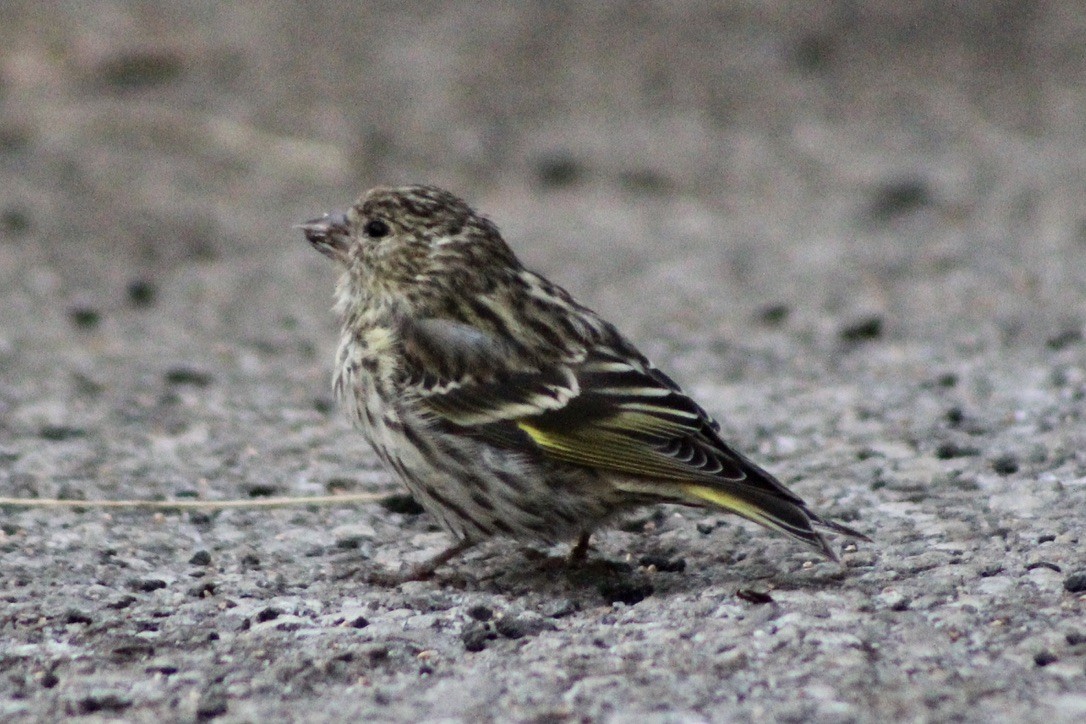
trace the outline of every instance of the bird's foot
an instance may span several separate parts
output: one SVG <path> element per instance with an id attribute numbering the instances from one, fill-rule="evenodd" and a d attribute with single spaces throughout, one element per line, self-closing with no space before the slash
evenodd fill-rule
<path id="1" fill-rule="evenodd" d="M 567 562 L 570 566 L 583 564 L 586 559 L 590 544 L 591 533 L 581 533 L 568 554 Z"/>
<path id="2" fill-rule="evenodd" d="M 378 585 L 390 587 L 413 581 L 424 581 L 432 578 L 436 570 L 475 545 L 473 541 L 461 541 L 428 559 L 419 563 L 407 566 L 395 571 L 383 570 L 370 572 L 366 577 L 368 582 Z"/>

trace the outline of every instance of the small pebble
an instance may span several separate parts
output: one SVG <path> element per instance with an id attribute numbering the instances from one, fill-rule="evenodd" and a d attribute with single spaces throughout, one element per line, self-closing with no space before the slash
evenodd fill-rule
<path id="1" fill-rule="evenodd" d="M 31 224 L 31 219 L 29 211 L 20 207 L 13 206 L 5 209 L 0 213 L 0 230 L 15 235 L 21 235 L 30 230 Z"/>
<path id="2" fill-rule="evenodd" d="M 852 343 L 874 340 L 882 336 L 883 330 L 883 323 L 881 318 L 876 316 L 872 316 L 857 320 L 847 325 L 840 330 L 839 336 L 842 341 Z"/>
<path id="3" fill-rule="evenodd" d="M 1015 456 L 1010 454 L 1006 454 L 995 458 L 992 462 L 992 468 L 997 474 L 1005 476 L 1016 473 L 1020 468 L 1019 462 Z"/>
<path id="4" fill-rule="evenodd" d="M 1056 655 L 1048 651 L 1042 651 L 1035 654 L 1034 659 L 1035 664 L 1040 667 L 1043 667 L 1056 662 L 1058 658 Z"/>
<path id="5" fill-rule="evenodd" d="M 191 565 L 206 566 L 211 563 L 211 554 L 206 550 L 199 550 L 192 555 L 188 562 Z"/>
<path id="6" fill-rule="evenodd" d="M 493 611 L 486 606 L 479 604 L 481 605 L 474 605 L 467 610 L 467 615 L 476 621 L 485 622 L 491 620 L 493 617 Z"/>
<path id="7" fill-rule="evenodd" d="M 466 650 L 470 652 L 475 652 L 482 651 L 486 646 L 486 642 L 490 639 L 494 638 L 495 634 L 489 630 L 487 626 L 479 622 L 472 622 L 465 627 L 461 635 L 461 639 Z"/>
<path id="8" fill-rule="evenodd" d="M 787 320 L 790 313 L 790 308 L 785 304 L 779 303 L 766 306 L 759 310 L 756 316 L 758 321 L 766 326 L 775 327 L 784 324 Z"/>
<path id="9" fill-rule="evenodd" d="M 585 175 L 584 168 L 571 154 L 560 152 L 539 158 L 535 164 L 535 177 L 541 187 L 549 189 L 566 188 L 574 185 L 581 181 Z"/>
<path id="10" fill-rule="evenodd" d="M 65 624 L 90 624 L 94 621 L 90 616 L 83 612 L 76 609 L 69 609 L 64 615 L 63 620 Z"/>
<path id="11" fill-rule="evenodd" d="M 87 434 L 85 430 L 81 428 L 72 427 L 61 425 L 46 425 L 39 430 L 38 435 L 43 439 L 51 441 L 64 441 L 83 437 Z"/>
<path id="12" fill-rule="evenodd" d="M 128 283 L 126 291 L 129 302 L 136 307 L 147 307 L 153 304 L 157 293 L 154 285 L 149 281 L 145 279 L 134 279 Z"/>
<path id="13" fill-rule="evenodd" d="M 262 623 L 274 620 L 280 616 L 282 612 L 272 607 L 267 607 L 258 613 L 255 617 L 257 622 Z"/>
<path id="14" fill-rule="evenodd" d="M 102 712 L 120 712 L 132 706 L 132 700 L 126 695 L 119 692 L 109 691 L 94 691 L 77 702 L 75 714 L 86 715 Z"/>
<path id="15" fill-rule="evenodd" d="M 86 330 L 92 329 L 98 326 L 101 320 L 101 315 L 99 311 L 93 308 L 85 306 L 78 306 L 68 309 L 69 318 L 75 327 Z"/>
<path id="16" fill-rule="evenodd" d="M 167 371 L 165 375 L 165 381 L 172 385 L 186 385 L 198 387 L 205 387 L 211 384 L 213 377 L 208 373 L 187 367 L 176 367 Z"/>
<path id="17" fill-rule="evenodd" d="M 1086 591 L 1086 572 L 1078 572 L 1068 576 L 1064 582 L 1064 587 L 1066 591 L 1073 593 L 1080 593 Z"/>
<path id="18" fill-rule="evenodd" d="M 554 623 L 535 614 L 524 613 L 517 615 L 509 614 L 501 617 L 495 621 L 494 629 L 497 633 L 509 639 L 517 639 L 538 634 L 545 630 L 554 630 Z"/>
<path id="19" fill-rule="evenodd" d="M 974 446 L 960 445 L 954 442 L 944 442 L 937 447 L 935 454 L 938 459 L 947 460 L 962 457 L 976 456 L 980 454 L 980 450 Z"/>
<path id="20" fill-rule="evenodd" d="M 907 178 L 888 180 L 877 188 L 873 194 L 869 212 L 871 218 L 877 221 L 885 222 L 931 204 L 933 200 L 929 183 L 923 178 Z"/>
<path id="21" fill-rule="evenodd" d="M 143 49 L 126 50 L 108 58 L 95 69 L 97 80 L 104 86 L 126 90 L 146 88 L 162 85 L 179 77 L 183 70 L 182 58 L 177 54 L 167 49 L 150 47 Z"/>
<path id="22" fill-rule="evenodd" d="M 121 663 L 131 662 L 152 656 L 155 650 L 153 645 L 134 636 L 132 639 L 125 642 L 114 647 L 111 652 L 111 658 L 115 661 Z"/>
<path id="23" fill-rule="evenodd" d="M 741 589 L 736 592 L 737 597 L 749 603 L 760 605 L 765 604 L 772 603 L 774 599 L 769 593 L 747 589 Z"/>
<path id="24" fill-rule="evenodd" d="M 1045 343 L 1050 349 L 1057 350 L 1079 343 L 1083 341 L 1083 332 L 1079 329 L 1067 329 L 1049 338 Z"/>

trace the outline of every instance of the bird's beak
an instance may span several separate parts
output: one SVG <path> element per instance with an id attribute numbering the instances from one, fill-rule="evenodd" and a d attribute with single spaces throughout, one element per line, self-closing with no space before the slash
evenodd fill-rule
<path id="1" fill-rule="evenodd" d="M 343 212 L 331 212 L 322 217 L 299 224 L 294 228 L 301 229 L 309 243 L 322 253 L 338 261 L 345 261 L 349 244 L 350 226 L 347 214 Z"/>

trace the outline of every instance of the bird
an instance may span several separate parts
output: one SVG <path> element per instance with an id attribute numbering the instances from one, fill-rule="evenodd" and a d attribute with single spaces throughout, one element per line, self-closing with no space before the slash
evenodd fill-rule
<path id="1" fill-rule="evenodd" d="M 334 396 L 385 466 L 455 541 L 450 547 L 408 571 L 402 579 L 423 579 L 476 544 L 494 538 L 551 545 L 571 541 L 570 561 L 585 559 L 593 531 L 645 504 L 669 503 L 727 511 L 803 543 L 834 562 L 839 559 L 818 528 L 869 541 L 861 532 L 820 516 L 776 478 L 723 440 L 719 424 L 612 324 L 545 277 L 523 266 L 493 222 L 453 194 L 430 184 L 371 188 L 345 211 L 332 212 L 299 225 L 308 243 L 339 266 L 334 308 L 341 325 L 333 376 Z"/>

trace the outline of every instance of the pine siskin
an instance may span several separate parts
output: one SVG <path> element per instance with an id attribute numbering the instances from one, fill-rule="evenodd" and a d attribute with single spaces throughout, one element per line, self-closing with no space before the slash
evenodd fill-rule
<path id="1" fill-rule="evenodd" d="M 345 213 L 333 213 L 301 225 L 308 242 L 345 269 L 336 289 L 336 309 L 343 323 L 333 379 L 336 396 L 384 463 L 459 542 L 413 572 L 421 578 L 475 543 L 496 535 L 547 542 L 577 539 L 571 557 L 584 557 L 591 530 L 632 507 L 661 502 L 718 507 L 807 543 L 832 560 L 837 557 L 813 525 L 860 538 L 864 535 L 812 513 L 802 499 L 720 439 L 717 423 L 610 324 L 553 283 L 521 266 L 494 224 L 448 192 L 427 185 L 369 190 Z"/>

